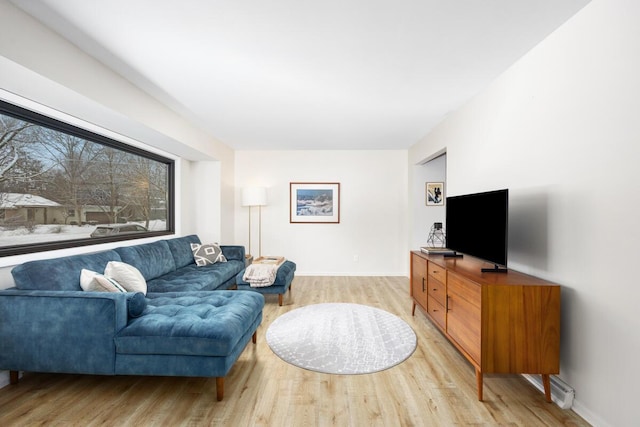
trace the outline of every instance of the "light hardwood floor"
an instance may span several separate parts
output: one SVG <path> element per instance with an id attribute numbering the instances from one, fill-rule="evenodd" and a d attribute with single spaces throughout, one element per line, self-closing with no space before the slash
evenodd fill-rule
<path id="1" fill-rule="evenodd" d="M 586 422 L 574 413 L 545 402 L 544 396 L 519 376 L 485 376 L 484 402 L 477 402 L 474 369 L 431 324 L 418 309 L 412 318 L 408 279 L 401 277 L 296 277 L 291 294 L 284 295 L 284 306 L 278 307 L 277 296 L 267 296 L 263 322 L 258 331 L 258 344 L 249 344 L 225 380 L 225 396 L 222 402 L 216 402 L 215 379 L 159 377 L 114 377 L 26 373 L 19 384 L 0 389 L 0 426 L 28 425 L 59 426 L 198 426 L 202 425 L 239 426 L 431 426 L 467 425 L 557 426 L 588 426 Z M 265 341 L 265 333 L 271 322 L 283 313 L 301 306 L 322 302 L 348 302 L 370 305 L 393 313 L 410 323 L 419 339 L 415 354 L 398 366 L 374 374 L 343 376 L 316 373 L 291 366 L 273 354 Z"/>

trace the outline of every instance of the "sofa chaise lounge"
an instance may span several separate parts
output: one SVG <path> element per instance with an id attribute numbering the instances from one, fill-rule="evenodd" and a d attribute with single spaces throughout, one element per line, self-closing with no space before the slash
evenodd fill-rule
<path id="1" fill-rule="evenodd" d="M 248 291 L 226 290 L 235 284 L 235 277 L 244 267 L 244 248 L 240 246 L 222 246 L 222 251 L 228 261 L 200 267 L 195 265 L 190 243 L 201 243 L 196 235 L 183 237 L 94 253 L 27 262 L 14 268 L 12 272 L 16 287 L 0 291 L 0 370 L 9 370 L 12 383 L 18 382 L 18 371 L 115 375 L 146 375 L 216 377 L 217 400 L 223 399 L 225 377 L 250 340 L 256 341 L 256 330 L 261 323 L 264 298 L 261 294 Z M 81 269 L 102 272 L 109 261 L 124 262 L 137 268 L 146 281 L 148 294 L 128 292 L 85 292 L 80 285 Z"/>

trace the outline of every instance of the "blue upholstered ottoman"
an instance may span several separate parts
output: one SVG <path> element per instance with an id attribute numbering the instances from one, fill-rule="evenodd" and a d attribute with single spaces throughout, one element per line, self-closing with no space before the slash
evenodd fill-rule
<path id="1" fill-rule="evenodd" d="M 122 375 L 158 375 L 204 377 L 216 377 L 217 399 L 222 400 L 224 389 L 224 378 L 251 339 L 256 343 L 256 331 L 262 320 L 262 310 L 264 306 L 264 297 L 255 293 L 222 290 L 218 291 L 156 293 L 147 295 L 147 305 L 141 316 L 130 320 L 115 338 L 116 354 L 116 373 Z"/>
<path id="2" fill-rule="evenodd" d="M 279 266 L 274 284 L 266 287 L 253 287 L 247 282 L 243 280 L 244 270 L 237 274 L 236 278 L 237 290 L 248 290 L 264 294 L 278 294 L 278 298 L 279 306 L 282 306 L 283 302 L 283 295 L 290 289 L 296 268 L 296 263 L 287 260 L 280 267 Z"/>

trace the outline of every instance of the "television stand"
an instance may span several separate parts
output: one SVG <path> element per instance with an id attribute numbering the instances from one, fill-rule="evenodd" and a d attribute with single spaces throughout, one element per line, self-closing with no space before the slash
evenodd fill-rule
<path id="1" fill-rule="evenodd" d="M 411 251 L 410 290 L 413 301 L 412 316 L 417 305 L 433 324 L 475 368 L 477 394 L 478 400 L 483 401 L 483 374 L 542 374 L 546 401 L 551 402 L 550 375 L 558 374 L 560 367 L 560 339 L 561 289 L 559 285 L 512 270 L 504 274 L 480 274 L 481 268 L 487 265 L 485 261 L 467 255 L 462 259 L 448 258 Z M 501 397 L 495 393 L 496 400 Z"/>
<path id="2" fill-rule="evenodd" d="M 481 268 L 481 272 L 503 273 L 507 273 L 508 271 L 508 269 L 504 267 L 500 267 L 500 266 L 496 264 L 495 263 L 493 268 Z"/>

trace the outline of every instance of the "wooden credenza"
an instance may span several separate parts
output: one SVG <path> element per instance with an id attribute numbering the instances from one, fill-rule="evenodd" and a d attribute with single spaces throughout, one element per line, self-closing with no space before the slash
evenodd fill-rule
<path id="1" fill-rule="evenodd" d="M 483 400 L 483 373 L 542 374 L 546 400 L 551 401 L 549 374 L 559 374 L 560 324 L 560 286 L 531 276 L 510 270 L 506 273 L 482 273 L 480 268 L 493 266 L 482 261 L 466 255 L 462 258 L 445 258 L 441 255 L 427 255 L 417 251 L 411 251 L 410 293 L 413 299 L 412 315 L 415 315 L 415 306 L 419 306 L 435 325 L 475 368 L 478 399 Z"/>

